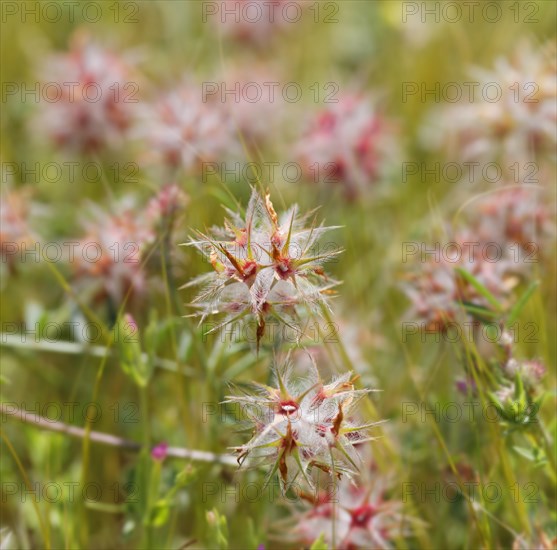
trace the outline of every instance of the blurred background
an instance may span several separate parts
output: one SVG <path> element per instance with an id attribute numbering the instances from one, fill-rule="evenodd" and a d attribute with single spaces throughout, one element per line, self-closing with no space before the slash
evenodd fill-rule
<path id="1" fill-rule="evenodd" d="M 242 440 L 234 413 L 221 405 L 231 382 L 267 381 L 273 349 L 268 341 L 256 355 L 254 341 L 209 334 L 189 316 L 196 289 L 179 287 L 212 268 L 187 242 L 194 231 L 223 224 L 224 208 L 245 209 L 252 187 L 269 190 L 277 212 L 295 203 L 335 228 L 322 245 L 345 250 L 326 265 L 328 274 L 341 282 L 331 303 L 332 319 L 317 319 L 303 339 L 328 374 L 355 369 L 365 386 L 382 390 L 371 397 L 377 418 L 388 420 L 382 437 L 371 445 L 373 478 L 386 484 L 385 499 L 398 502 L 412 525 L 374 547 L 419 548 L 554 548 L 555 526 L 555 284 L 556 4 L 552 2 L 242 1 L 2 2 L 2 119 L 1 123 L 2 359 L 2 548 L 310 548 L 314 542 L 295 535 L 310 513 L 309 504 L 282 497 L 277 487 L 262 488 L 264 474 L 218 461 Z M 503 403 L 517 395 L 517 368 L 530 403 L 542 398 L 536 427 L 484 416 L 489 392 Z M 447 243 L 457 243 L 464 258 L 468 243 L 496 243 L 495 260 L 451 261 Z M 501 495 L 451 493 L 455 481 L 481 488 L 492 482 Z M 138 449 L 94 441 L 91 430 L 138 443 Z M 214 452 L 201 460 L 173 456 L 165 446 Z M 454 266 L 475 275 L 474 283 L 454 279 Z M 123 337 L 122 318 L 134 329 L 129 341 Z M 74 435 L 52 432 L 69 426 L 82 430 Z M 501 340 L 503 332 L 512 336 L 512 347 Z"/>

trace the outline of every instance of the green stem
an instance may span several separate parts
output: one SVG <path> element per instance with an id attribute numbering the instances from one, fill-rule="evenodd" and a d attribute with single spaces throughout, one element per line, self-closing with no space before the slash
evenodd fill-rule
<path id="1" fill-rule="evenodd" d="M 148 386 L 143 384 L 139 389 L 141 408 L 141 418 L 143 442 L 143 447 L 142 451 L 143 457 L 140 457 L 140 461 L 144 460 L 148 465 L 142 481 L 145 485 L 147 491 L 146 498 L 146 504 L 143 517 L 143 543 L 141 546 L 145 548 L 152 548 L 152 529 L 150 525 L 150 518 L 152 495 L 151 479 L 152 461 L 150 457 L 151 441 L 151 434 L 149 418 L 149 409 Z"/>
<path id="2" fill-rule="evenodd" d="M 167 311 L 170 318 L 174 317 L 174 310 L 177 314 L 179 310 L 178 298 L 172 272 L 169 250 L 171 244 L 170 227 L 165 234 L 165 238 L 161 240 L 161 267 L 163 279 L 165 283 L 165 299 Z M 182 363 L 178 356 L 178 349 L 176 333 L 176 329 L 173 323 L 171 330 L 171 343 L 173 355 L 178 368 L 178 378 L 176 381 L 176 391 L 182 414 L 182 418 L 184 429 L 184 433 L 190 442 L 194 441 L 193 432 L 193 425 L 188 421 L 189 413 L 187 404 L 192 402 L 191 396 L 189 390 L 191 384 L 185 384 L 185 397 L 183 391 L 184 385 L 180 375 L 184 375 Z"/>
<path id="3" fill-rule="evenodd" d="M 537 431 L 540 437 L 541 441 L 541 446 L 543 447 L 546 457 L 551 468 L 551 477 L 554 485 L 557 479 L 557 467 L 555 453 L 555 448 L 551 441 L 546 429 L 542 421 L 538 416 Z"/>
<path id="4" fill-rule="evenodd" d="M 150 451 L 151 445 L 151 434 L 149 418 L 149 407 L 148 390 L 148 386 L 139 386 L 140 401 L 142 416 L 141 415 L 142 427 L 143 443 L 146 449 Z"/>
<path id="5" fill-rule="evenodd" d="M 349 356 L 345 346 L 339 333 L 336 330 L 336 346 L 345 369 L 348 371 L 357 372 Z M 383 429 L 379 426 L 377 429 L 382 438 L 381 441 L 384 448 L 387 452 L 389 460 L 397 460 L 398 457 L 390 441 L 387 437 Z M 379 421 L 380 417 L 376 407 L 370 399 L 365 399 L 364 401 L 370 415 L 372 421 Z M 322 304 L 321 307 L 322 313 L 327 323 L 331 325 L 336 326 L 332 318 L 330 310 L 326 305 Z"/>

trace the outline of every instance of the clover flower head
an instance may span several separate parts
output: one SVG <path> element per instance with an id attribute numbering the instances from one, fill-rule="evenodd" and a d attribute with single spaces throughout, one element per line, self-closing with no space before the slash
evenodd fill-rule
<path id="1" fill-rule="evenodd" d="M 333 547 L 333 527 L 335 532 L 336 546 L 340 550 L 367 549 L 392 549 L 396 538 L 409 534 L 411 518 L 405 516 L 402 510 L 402 503 L 387 497 L 385 484 L 382 479 L 357 484 L 348 479 L 343 479 L 334 492 L 329 491 L 310 500 L 314 505 L 300 517 L 294 530 L 300 542 L 308 547 L 322 535 L 328 547 Z"/>
<path id="2" fill-rule="evenodd" d="M 475 287 L 461 277 L 455 269 L 459 268 L 469 273 L 496 297 L 501 300 L 505 300 L 515 279 L 509 279 L 509 263 L 504 261 L 496 262 L 488 261 L 480 247 L 475 246 L 477 239 L 470 239 L 463 234 L 457 235 L 453 243 L 460 245 L 459 254 L 453 259 L 445 257 L 429 258 L 424 262 L 414 266 L 402 288 L 411 302 L 411 307 L 406 315 L 410 318 L 423 320 L 428 330 L 443 332 L 452 323 L 462 319 L 464 302 L 483 307 L 490 305 Z"/>
<path id="3" fill-rule="evenodd" d="M 280 73 L 272 71 L 268 66 L 250 64 L 249 67 L 234 67 L 225 77 L 223 84 L 228 93 L 220 95 L 235 127 L 247 146 L 261 148 L 262 144 L 274 143 L 282 128 L 281 124 L 284 120 L 284 115 L 286 103 L 280 92 L 275 89 L 282 79 Z M 233 89 L 239 93 L 230 93 Z"/>
<path id="4" fill-rule="evenodd" d="M 86 234 L 80 241 L 76 249 L 77 271 L 81 284 L 92 284 L 98 288 L 99 295 L 109 296 L 118 304 L 130 289 L 136 294 L 140 294 L 145 288 L 145 274 L 142 265 L 147 248 L 155 241 L 160 218 L 155 217 L 152 204 L 146 208 L 138 208 L 129 195 L 113 206 L 112 212 L 105 211 L 95 205 L 91 205 L 91 213 L 84 223 Z M 157 212 L 162 216 L 162 209 Z M 160 200 L 160 196 L 154 201 Z"/>
<path id="5" fill-rule="evenodd" d="M 166 93 L 152 104 L 139 109 L 138 123 L 135 135 L 147 142 L 149 149 L 147 156 L 148 161 L 165 163 L 169 168 L 181 168 L 187 172 L 200 173 L 204 163 L 220 160 L 225 153 L 234 148 L 235 136 L 232 120 L 221 104 L 214 101 L 205 100 L 200 86 L 185 79 L 179 87 Z"/>
<path id="6" fill-rule="evenodd" d="M 457 230 L 453 239 L 443 244 L 443 254 L 439 242 L 437 252 L 422 258 L 422 262 L 413 267 L 403 288 L 412 305 L 409 316 L 423 319 L 431 330 L 443 330 L 447 324 L 459 319 L 463 302 L 487 308 L 486 301 L 474 287 L 457 274 L 457 268 L 467 271 L 497 299 L 503 303 L 507 302 L 515 285 L 528 275 L 530 266 L 550 248 L 549 244 L 554 240 L 554 209 L 542 200 L 542 194 L 538 195 L 533 188 L 503 187 L 481 200 L 471 214 L 466 215 L 467 228 Z"/>
<path id="7" fill-rule="evenodd" d="M 525 266 L 537 260 L 538 256 L 543 253 L 545 245 L 555 238 L 555 210 L 550 207 L 551 202 L 545 198 L 544 193 L 532 188 L 515 187 L 501 188 L 480 202 L 476 218 L 472 220 L 474 231 L 478 238 L 485 242 L 497 242 L 508 253 L 513 247 L 515 252 L 514 264 Z"/>
<path id="8" fill-rule="evenodd" d="M 497 59 L 492 70 L 474 68 L 470 71 L 474 81 L 478 82 L 471 103 L 465 103 L 465 99 L 443 110 L 435 110 L 432 114 L 436 122 L 425 125 L 423 135 L 425 143 L 432 143 L 440 147 L 447 145 L 457 152 L 464 161 L 483 161 L 490 162 L 496 159 L 510 163 L 531 161 L 544 156 L 555 159 L 557 109 L 556 58 L 554 45 L 537 49 L 528 44 L 521 43 L 511 57 Z"/>
<path id="9" fill-rule="evenodd" d="M 505 374 L 508 378 L 514 379 L 517 373 L 520 375 L 526 387 L 532 388 L 536 386 L 544 376 L 546 372 L 546 368 L 543 362 L 537 359 L 525 360 L 518 360 L 513 357 L 506 362 L 503 369 Z"/>
<path id="10" fill-rule="evenodd" d="M 369 99 L 356 95 L 346 95 L 339 98 L 337 103 L 331 103 L 328 107 L 317 114 L 296 146 L 295 152 L 306 172 L 308 179 L 320 180 L 326 183 L 332 182 L 342 185 L 346 196 L 353 199 L 366 190 L 370 185 L 381 179 L 387 167 L 387 159 L 395 154 L 397 149 L 394 130 L 391 123 L 381 114 Z"/>
<path id="11" fill-rule="evenodd" d="M 345 474 L 349 477 L 355 474 L 361 461 L 357 446 L 372 439 L 371 430 L 377 423 L 360 423 L 356 415 L 357 406 L 370 390 L 359 390 L 355 388 L 352 373 L 347 373 L 326 384 L 322 381 L 315 365 L 302 377 L 296 377 L 293 364 L 288 356 L 285 363 L 275 368 L 276 386 L 253 384 L 253 391 L 229 397 L 226 402 L 239 404 L 254 432 L 251 440 L 236 449 L 239 463 L 268 468 L 268 483 L 277 472 L 284 490 L 293 487 L 314 488 L 310 472 L 319 470 L 339 478 Z"/>
<path id="12" fill-rule="evenodd" d="M 173 219 L 179 210 L 185 207 L 189 201 L 188 197 L 177 184 L 173 183 L 162 186 L 157 195 L 150 200 L 147 206 L 146 218 L 155 224 L 162 220 Z"/>
<path id="13" fill-rule="evenodd" d="M 49 100 L 41 102 L 41 111 L 38 119 L 41 130 L 47 133 L 57 147 L 75 153 L 88 153 L 122 146 L 133 119 L 135 96 L 137 85 L 134 81 L 132 65 L 121 56 L 111 52 L 81 33 L 74 37 L 69 53 L 55 54 L 46 60 L 42 73 L 45 83 L 45 93 L 54 94 Z"/>
<path id="14" fill-rule="evenodd" d="M 258 348 L 268 320 L 273 319 L 299 333 L 297 324 L 301 308 L 308 308 L 312 313 L 319 314 L 321 305 L 327 307 L 326 297 L 336 282 L 328 278 L 323 269 L 323 263 L 340 252 L 336 247 L 320 250 L 318 239 L 334 227 L 312 226 L 306 227 L 308 216 L 300 216 L 296 205 L 279 216 L 275 211 L 268 194 L 263 196 L 254 189 L 248 205 L 245 218 L 229 210 L 224 228 L 214 228 L 207 234 L 199 232 L 191 244 L 197 247 L 211 263 L 213 271 L 194 280 L 185 286 L 202 285 L 202 290 L 192 304 L 197 309 L 202 321 L 211 315 L 225 316 L 213 331 L 235 322 L 246 323 L 255 320 Z"/>

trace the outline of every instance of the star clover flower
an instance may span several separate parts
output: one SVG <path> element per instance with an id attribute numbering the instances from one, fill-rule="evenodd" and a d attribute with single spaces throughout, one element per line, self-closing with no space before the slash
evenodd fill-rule
<path id="1" fill-rule="evenodd" d="M 228 217 L 223 228 L 213 228 L 209 235 L 198 231 L 197 238 L 190 243 L 198 248 L 212 264 L 213 271 L 195 279 L 184 286 L 201 285 L 202 289 L 191 305 L 197 308 L 202 321 L 211 315 L 224 315 L 224 319 L 210 332 L 222 328 L 234 322 L 244 323 L 255 320 L 258 347 L 264 334 L 267 321 L 272 318 L 300 333 L 298 324 L 300 308 L 306 308 L 318 315 L 321 305 L 327 306 L 327 296 L 337 283 L 326 275 L 322 267 L 325 262 L 339 253 L 338 247 L 330 243 L 324 248 L 319 248 L 318 239 L 334 227 L 314 226 L 306 227 L 309 215 L 300 215 L 296 205 L 279 216 L 275 211 L 268 194 L 263 197 L 254 189 L 244 218 L 228 209 Z"/>
<path id="2" fill-rule="evenodd" d="M 300 517 L 294 529 L 296 536 L 308 547 L 322 535 L 328 547 L 332 547 L 333 524 L 336 537 L 335 549 L 346 550 L 370 548 L 383 549 L 392 549 L 397 537 L 408 535 L 410 531 L 410 525 L 414 518 L 406 517 L 402 508 L 404 503 L 387 498 L 385 480 L 374 476 L 374 481 L 357 485 L 349 479 L 342 480 L 335 491 L 319 493 L 317 498 L 309 498 L 313 506 Z"/>
<path id="3" fill-rule="evenodd" d="M 275 368 L 276 385 L 272 386 L 254 383 L 253 391 L 228 397 L 225 403 L 234 403 L 240 406 L 253 430 L 253 436 L 247 443 L 236 448 L 239 463 L 268 468 L 267 484 L 278 471 L 282 488 L 286 490 L 293 487 L 314 488 L 310 472 L 319 470 L 339 478 L 345 473 L 349 478 L 356 473 L 362 460 L 357 449 L 358 445 L 373 440 L 371 429 L 379 423 L 362 423 L 357 419 L 356 410 L 359 403 L 372 390 L 355 388 L 353 373 L 346 373 L 324 384 L 314 363 L 304 377 L 296 377 L 293 364 L 288 356 L 285 362 Z"/>
<path id="4" fill-rule="evenodd" d="M 515 282 L 511 269 L 514 265 L 510 260 L 494 262 L 486 261 L 485 254 L 477 252 L 473 247 L 475 240 L 458 234 L 453 242 L 459 245 L 461 252 L 456 260 L 443 257 L 428 260 L 413 268 L 402 288 L 411 303 L 411 307 L 407 314 L 408 318 L 423 320 L 427 330 L 444 332 L 451 323 L 462 321 L 463 303 L 470 303 L 486 308 L 489 304 L 477 289 L 457 273 L 457 267 L 469 273 L 500 301 L 508 300 L 511 289 Z"/>
<path id="5" fill-rule="evenodd" d="M 466 217 L 467 227 L 458 230 L 450 244 L 454 253 L 436 254 L 414 268 L 403 288 L 412 305 L 410 316 L 425 320 L 428 329 L 443 330 L 451 323 L 458 320 L 464 302 L 483 307 L 490 306 L 476 288 L 457 275 L 457 267 L 473 275 L 501 304 L 508 305 L 513 290 L 518 282 L 529 277 L 533 265 L 554 247 L 554 209 L 544 195 L 535 193 L 532 188 L 503 187 L 479 202 L 473 212 Z"/>

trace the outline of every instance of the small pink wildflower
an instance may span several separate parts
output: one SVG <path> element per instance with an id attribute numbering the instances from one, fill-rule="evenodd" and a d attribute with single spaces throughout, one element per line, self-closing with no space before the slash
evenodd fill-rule
<path id="1" fill-rule="evenodd" d="M 155 197 L 150 200 L 147 206 L 146 218 L 155 225 L 164 220 L 171 220 L 176 216 L 178 212 L 186 206 L 188 202 L 188 197 L 177 184 L 174 183 L 163 186 Z"/>
<path id="2" fill-rule="evenodd" d="M 154 447 L 151 451 L 151 457 L 156 461 L 161 462 L 167 457 L 168 449 L 168 444 L 165 442 L 161 442 Z"/>
<path id="3" fill-rule="evenodd" d="M 510 165 L 514 163 L 524 166 L 524 163 L 542 158 L 555 158 L 555 147 L 557 143 L 557 67 L 554 44 L 536 49 L 529 44 L 520 43 L 511 57 L 496 59 L 493 70 L 477 69 L 470 70 L 474 82 L 478 83 L 474 90 L 471 104 L 467 92 L 460 103 L 432 112 L 432 122 L 424 128 L 424 143 L 440 147 L 448 147 L 465 161 L 477 161 L 492 162 L 497 159 Z"/>
<path id="4" fill-rule="evenodd" d="M 489 305 L 476 289 L 457 274 L 456 268 L 463 269 L 471 274 L 495 296 L 500 299 L 504 299 L 508 296 L 509 290 L 506 281 L 506 265 L 501 262 L 489 262 L 484 258 L 476 256 L 465 244 L 466 239 L 463 243 L 462 253 L 456 262 L 449 261 L 445 258 L 431 259 L 416 265 L 409 276 L 409 280 L 403 284 L 403 289 L 411 302 L 411 307 L 406 317 L 422 319 L 427 330 L 444 332 L 451 323 L 462 320 L 462 302 L 470 302 L 480 306 L 485 306 Z"/>
<path id="5" fill-rule="evenodd" d="M 185 203 L 185 196 L 176 185 L 163 187 L 159 193 L 151 200 L 146 208 L 137 208 L 130 196 L 126 197 L 113 207 L 114 212 L 106 212 L 95 205 L 91 205 L 91 214 L 85 222 L 86 235 L 81 239 L 75 252 L 76 270 L 81 284 L 92 285 L 96 288 L 96 297 L 109 296 L 116 304 L 120 303 L 127 292 L 131 290 L 133 295 L 141 294 L 145 289 L 146 273 L 142 265 L 146 252 L 155 241 L 160 230 L 162 221 Z"/>
<path id="6" fill-rule="evenodd" d="M 438 244 L 438 251 L 425 257 L 421 256 L 422 262 L 416 264 L 403 287 L 412 304 L 409 316 L 424 319 L 428 329 L 442 331 L 452 322 L 461 319 L 462 303 L 466 302 L 485 307 L 490 306 L 476 289 L 456 273 L 456 268 L 462 269 L 473 275 L 490 293 L 504 305 L 508 303 L 513 289 L 520 280 L 527 277 L 533 265 L 546 253 L 554 239 L 554 210 L 542 200 L 542 194 L 531 188 L 502 187 L 478 202 L 471 214 L 466 217 L 467 228 L 457 232 L 454 239 Z"/>
<path id="7" fill-rule="evenodd" d="M 305 171 L 307 179 L 339 184 L 348 198 L 354 198 L 367 189 L 370 185 L 379 181 L 387 168 L 387 161 L 397 150 L 392 126 L 384 116 L 380 114 L 370 100 L 356 95 L 346 95 L 339 98 L 338 103 L 332 103 L 324 110 L 318 113 L 305 133 L 296 146 L 295 153 L 300 160 Z"/>
<path id="8" fill-rule="evenodd" d="M 220 161 L 225 153 L 234 149 L 236 137 L 231 119 L 221 103 L 203 99 L 201 86 L 185 81 L 176 89 L 165 94 L 153 104 L 141 109 L 135 135 L 145 141 L 148 147 L 147 158 L 153 162 L 162 162 L 172 169 L 180 168 L 188 172 L 197 174 L 201 171 L 204 163 Z"/>
<path id="9" fill-rule="evenodd" d="M 546 368 L 542 361 L 537 359 L 527 360 L 518 360 L 515 358 L 510 358 L 504 366 L 503 370 L 507 377 L 513 380 L 518 372 L 520 374 L 525 385 L 530 388 L 536 386 L 542 379 L 546 372 Z"/>
<path id="10" fill-rule="evenodd" d="M 58 148 L 84 154 L 121 146 L 132 122 L 134 102 L 139 101 L 135 96 L 138 86 L 130 65 L 125 62 L 124 58 L 105 49 L 81 33 L 73 37 L 69 53 L 54 54 L 46 60 L 43 70 L 43 80 L 50 85 L 46 88 L 57 94 L 49 101 L 42 101 L 39 122 L 41 130 L 47 133 Z"/>
<path id="11" fill-rule="evenodd" d="M 512 260 L 516 264 L 526 267 L 530 264 L 539 261 L 539 257 L 544 253 L 544 248 L 550 245 L 555 238 L 555 210 L 541 189 L 513 186 L 500 188 L 495 192 L 490 194 L 479 203 L 477 215 L 470 221 L 474 226 L 474 232 L 477 241 L 498 243 L 505 250 L 514 252 Z"/>

